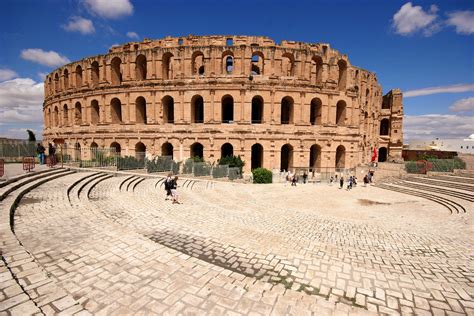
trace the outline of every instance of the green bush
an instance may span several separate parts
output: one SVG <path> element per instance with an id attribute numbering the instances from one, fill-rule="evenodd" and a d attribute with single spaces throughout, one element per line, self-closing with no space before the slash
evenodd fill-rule
<path id="1" fill-rule="evenodd" d="M 218 160 L 218 164 L 221 165 L 227 165 L 231 168 L 236 167 L 240 168 L 240 171 L 242 171 L 242 169 L 245 164 L 245 162 L 240 158 L 242 157 L 233 155 L 231 156 L 225 156 Z"/>
<path id="2" fill-rule="evenodd" d="M 253 183 L 272 183 L 272 173 L 270 170 L 263 168 L 257 168 L 253 170 L 252 171 L 253 179 Z"/>
<path id="3" fill-rule="evenodd" d="M 142 169 L 145 167 L 144 160 L 139 160 L 132 156 L 126 156 L 122 157 L 117 157 L 117 170 L 125 170 L 138 169 Z"/>

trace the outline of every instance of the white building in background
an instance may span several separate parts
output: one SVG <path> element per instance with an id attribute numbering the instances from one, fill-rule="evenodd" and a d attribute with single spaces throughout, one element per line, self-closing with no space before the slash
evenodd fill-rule
<path id="1" fill-rule="evenodd" d="M 459 153 L 474 154 L 474 134 L 471 134 L 468 138 L 464 139 L 441 139 L 437 138 L 434 140 L 410 140 L 409 142 L 408 149 L 413 150 L 428 150 L 451 151 L 455 151 Z"/>

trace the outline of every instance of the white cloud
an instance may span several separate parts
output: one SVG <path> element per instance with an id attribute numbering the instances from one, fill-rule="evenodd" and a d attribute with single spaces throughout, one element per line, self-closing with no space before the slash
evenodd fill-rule
<path id="1" fill-rule="evenodd" d="M 419 96 L 436 94 L 443 93 L 456 93 L 474 91 L 474 84 L 458 84 L 454 85 L 444 86 L 430 87 L 421 89 L 405 91 L 403 94 L 404 97 L 414 97 Z"/>
<path id="2" fill-rule="evenodd" d="M 461 34 L 465 34 L 469 35 L 474 33 L 474 11 L 455 11 L 457 12 L 452 12 L 447 14 L 448 16 L 447 24 L 456 27 L 456 33 Z"/>
<path id="3" fill-rule="evenodd" d="M 449 108 L 451 111 L 456 112 L 461 112 L 474 111 L 474 97 L 471 97 L 467 98 L 461 99 L 453 103 Z"/>
<path id="4" fill-rule="evenodd" d="M 130 32 L 132 31 L 126 33 L 127 37 L 131 38 L 132 39 L 139 39 L 139 35 L 135 32 Z"/>
<path id="5" fill-rule="evenodd" d="M 133 13 L 133 6 L 129 0 L 83 0 L 86 6 L 90 12 L 102 17 L 112 19 L 120 18 L 120 17 L 132 15 Z"/>
<path id="6" fill-rule="evenodd" d="M 29 78 L 19 78 L 6 81 L 0 83 L 0 124 L 9 124 L 22 122 L 33 123 L 42 123 L 42 107 L 44 95 L 44 90 L 43 83 L 39 83 Z"/>
<path id="7" fill-rule="evenodd" d="M 69 20 L 68 24 L 61 26 L 67 31 L 76 31 L 81 33 L 82 34 L 90 34 L 95 32 L 95 29 L 92 21 L 88 19 L 83 18 L 79 16 L 74 16 L 69 19 Z"/>
<path id="8" fill-rule="evenodd" d="M 25 49 L 21 51 L 21 57 L 26 60 L 32 61 L 40 64 L 48 66 L 53 67 L 61 66 L 70 62 L 70 60 L 66 57 L 61 55 L 56 52 L 52 51 L 43 51 L 45 50 L 34 48 L 36 49 Z"/>
<path id="9" fill-rule="evenodd" d="M 9 128 L 4 131 L 2 131 L 1 137 L 3 137 L 15 139 L 28 139 L 28 135 L 26 130 L 28 129 L 32 130 L 35 134 L 37 140 L 43 139 L 42 138 L 42 134 L 43 126 L 40 124 L 28 124 L 28 126 L 22 127 L 13 127 Z"/>
<path id="10" fill-rule="evenodd" d="M 45 72 L 38 72 L 37 75 L 40 80 L 40 81 L 44 81 L 45 80 L 47 75 L 49 74 Z"/>
<path id="11" fill-rule="evenodd" d="M 17 75 L 17 73 L 11 69 L 3 68 L 4 69 L 0 69 L 0 81 L 3 81 L 11 79 L 16 77 Z"/>
<path id="12" fill-rule="evenodd" d="M 409 116 L 405 116 L 403 124 L 404 138 L 407 139 L 432 139 L 437 137 L 442 138 L 463 138 L 474 133 L 474 116 L 470 116 L 437 114 L 425 114 L 427 115 Z"/>
<path id="13" fill-rule="evenodd" d="M 393 27 L 395 28 L 395 32 L 401 35 L 408 35 L 420 31 L 426 36 L 429 36 L 436 32 L 440 29 L 440 25 L 436 22 L 438 15 L 436 14 L 438 10 L 437 5 L 432 5 L 428 11 L 424 11 L 421 6 L 413 6 L 410 1 L 402 6 L 398 12 L 394 14 L 393 19 Z"/>

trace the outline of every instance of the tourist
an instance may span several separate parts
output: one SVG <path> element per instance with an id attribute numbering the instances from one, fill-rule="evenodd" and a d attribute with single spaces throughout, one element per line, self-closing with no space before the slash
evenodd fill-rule
<path id="1" fill-rule="evenodd" d="M 342 189 L 344 184 L 344 179 L 342 175 L 341 176 L 339 182 L 340 186 L 339 189 Z"/>
<path id="2" fill-rule="evenodd" d="M 40 165 L 43 165 L 45 162 L 45 148 L 41 143 L 37 143 L 37 146 L 36 151 L 38 155 Z"/>
<path id="3" fill-rule="evenodd" d="M 177 190 L 177 186 L 178 176 L 175 176 L 171 183 L 171 193 L 173 200 L 173 204 L 181 204 L 178 199 L 179 197 Z"/>
<path id="4" fill-rule="evenodd" d="M 363 179 L 364 185 L 365 188 L 369 182 L 369 179 L 367 174 L 366 174 Z"/>
<path id="5" fill-rule="evenodd" d="M 306 184 L 307 179 L 308 175 L 306 171 L 303 173 L 303 184 Z"/>
<path id="6" fill-rule="evenodd" d="M 348 181 L 346 190 L 351 190 L 352 188 L 352 184 L 353 178 L 351 175 L 348 179 Z"/>
<path id="7" fill-rule="evenodd" d="M 357 177 L 354 175 L 352 178 L 352 183 L 355 188 L 357 185 Z"/>
<path id="8" fill-rule="evenodd" d="M 297 181 L 298 179 L 296 173 L 295 173 L 292 178 L 291 181 L 291 186 L 295 186 L 297 185 Z"/>
<path id="9" fill-rule="evenodd" d="M 48 146 L 48 154 L 49 162 L 50 166 L 54 166 L 56 163 L 56 159 L 55 155 L 56 149 L 53 144 L 49 143 Z"/>
<path id="10" fill-rule="evenodd" d="M 165 200 L 169 200 L 169 199 L 172 195 L 171 191 L 172 183 L 172 175 L 173 174 L 169 173 L 166 178 L 164 182 L 165 192 L 166 190 L 166 196 Z"/>

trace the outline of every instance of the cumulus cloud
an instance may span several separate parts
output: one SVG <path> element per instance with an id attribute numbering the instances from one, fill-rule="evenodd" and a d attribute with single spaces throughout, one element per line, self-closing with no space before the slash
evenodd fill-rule
<path id="1" fill-rule="evenodd" d="M 458 11 L 452 12 L 447 14 L 448 18 L 446 22 L 449 25 L 456 27 L 456 33 L 469 35 L 474 33 L 474 11 Z"/>
<path id="2" fill-rule="evenodd" d="M 124 16 L 128 16 L 133 14 L 133 6 L 129 0 L 83 0 L 85 5 L 91 13 L 95 14 L 104 18 L 110 19 L 114 19 L 119 18 Z"/>
<path id="3" fill-rule="evenodd" d="M 52 51 L 45 51 L 41 49 L 35 48 L 33 49 L 25 49 L 21 51 L 21 58 L 50 67 L 56 67 L 61 66 L 70 62 L 70 60 L 66 57 L 61 55 L 56 52 Z"/>
<path id="4" fill-rule="evenodd" d="M 49 73 L 43 72 L 38 72 L 37 75 L 40 80 L 40 81 L 44 81 L 46 78 L 48 74 Z"/>
<path id="5" fill-rule="evenodd" d="M 474 116 L 435 114 L 425 114 L 427 115 L 409 116 L 405 116 L 404 121 L 404 139 L 432 139 L 437 137 L 442 138 L 464 138 L 474 133 Z"/>
<path id="6" fill-rule="evenodd" d="M 39 83 L 29 78 L 19 78 L 6 81 L 0 83 L 0 124 L 23 123 L 42 123 L 42 106 L 44 94 L 44 90 L 43 83 Z"/>
<path id="7" fill-rule="evenodd" d="M 43 128 L 42 125 L 38 124 L 29 124 L 28 127 L 17 127 L 7 128 L 4 132 L 3 130 L 1 136 L 4 137 L 15 139 L 27 139 L 28 135 L 26 130 L 28 129 L 32 130 L 35 134 L 37 139 L 41 139 L 41 136 Z"/>
<path id="8" fill-rule="evenodd" d="M 127 37 L 131 38 L 132 39 L 139 39 L 139 35 L 135 32 L 129 31 L 131 32 L 128 32 L 126 33 Z"/>
<path id="9" fill-rule="evenodd" d="M 3 68 L 0 68 L 0 81 L 3 81 L 11 79 L 16 77 L 17 75 L 18 74 L 14 71 L 10 69 Z"/>
<path id="10" fill-rule="evenodd" d="M 467 98 L 461 99 L 453 103 L 449 108 L 451 111 L 456 112 L 461 112 L 474 111 L 474 97 L 471 97 Z"/>
<path id="11" fill-rule="evenodd" d="M 420 89 L 405 91 L 403 94 L 404 97 L 415 97 L 419 96 L 436 94 L 443 93 L 456 93 L 474 91 L 474 84 L 455 84 L 457 85 L 439 86 L 435 87 L 431 87 Z"/>
<path id="12" fill-rule="evenodd" d="M 393 26 L 396 33 L 406 36 L 414 33 L 420 31 L 426 36 L 429 36 L 436 32 L 440 29 L 440 25 L 437 21 L 438 16 L 437 13 L 438 9 L 436 5 L 432 5 L 428 11 L 424 11 L 421 6 L 413 6 L 411 2 L 408 2 L 401 7 L 399 11 L 394 14 L 393 19 Z"/>
<path id="13" fill-rule="evenodd" d="M 88 19 L 83 18 L 79 16 L 74 16 L 69 19 L 69 21 L 67 24 L 62 26 L 66 31 L 74 32 L 75 31 L 79 32 L 82 34 L 90 34 L 95 32 L 95 29 L 92 21 Z"/>

